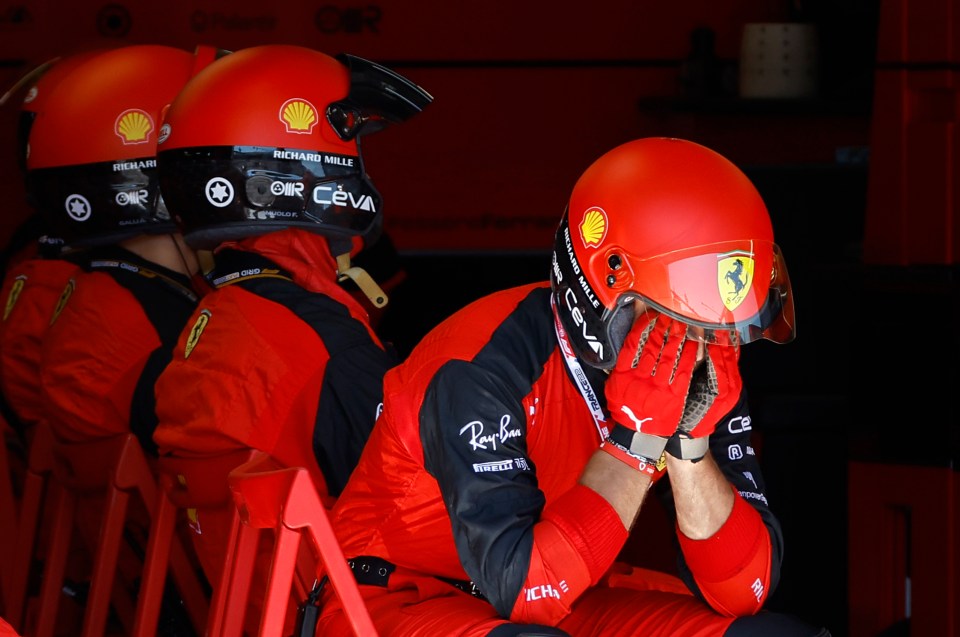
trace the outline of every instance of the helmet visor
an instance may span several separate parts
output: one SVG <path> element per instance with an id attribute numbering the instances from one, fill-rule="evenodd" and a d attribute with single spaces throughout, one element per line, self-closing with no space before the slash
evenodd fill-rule
<path id="1" fill-rule="evenodd" d="M 27 190 L 31 203 L 37 207 L 49 231 L 66 242 L 69 247 L 81 247 L 111 243 L 141 233 L 156 234 L 173 232 L 175 227 L 160 200 L 160 192 L 155 160 L 152 156 L 137 159 L 35 169 L 28 171 L 26 179 Z"/>
<path id="2" fill-rule="evenodd" d="M 637 290 L 632 290 L 621 296 L 642 301 L 646 306 L 691 326 L 690 337 L 707 342 L 730 342 L 729 335 L 717 339 L 716 332 L 736 332 L 735 341 L 744 344 L 763 339 L 783 344 L 794 339 L 796 331 L 792 289 L 783 254 L 774 242 L 727 242 L 680 251 L 643 261 L 632 260 Z M 647 281 L 656 282 L 656 286 L 644 286 Z"/>

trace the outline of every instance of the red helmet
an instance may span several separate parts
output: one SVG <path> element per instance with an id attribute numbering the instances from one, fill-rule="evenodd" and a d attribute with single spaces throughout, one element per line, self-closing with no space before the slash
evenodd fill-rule
<path id="1" fill-rule="evenodd" d="M 167 46 L 137 45 L 87 54 L 58 81 L 38 109 L 29 134 L 27 156 L 27 189 L 51 233 L 63 239 L 68 249 L 111 243 L 142 233 L 167 233 L 176 230 L 162 202 L 156 172 L 156 144 L 162 112 L 197 68 L 213 60 L 210 47 L 199 47 L 195 53 Z"/>
<path id="2" fill-rule="evenodd" d="M 577 181 L 556 235 L 551 276 L 555 309 L 578 357 L 586 363 L 606 370 L 612 367 L 635 314 L 635 300 L 692 326 L 691 335 L 710 341 L 718 331 L 735 331 L 740 344 L 764 338 L 781 343 L 794 339 L 795 327 L 791 287 L 783 258 L 775 242 L 768 210 L 754 186 L 734 164 L 717 153 L 696 143 L 673 138 L 647 138 L 628 142 L 608 152 L 592 164 Z"/>
<path id="3" fill-rule="evenodd" d="M 54 87 L 73 69 L 86 60 L 93 56 L 96 52 L 84 52 L 65 57 L 57 57 L 41 64 L 19 79 L 0 99 L 0 105 L 4 104 L 9 98 L 25 88 L 22 99 L 17 128 L 17 161 L 20 168 L 25 171 L 28 139 L 36 114 L 43 109 L 47 98 L 52 92 Z"/>
<path id="4" fill-rule="evenodd" d="M 358 137 L 392 122 L 402 122 L 422 110 L 432 99 L 428 93 L 399 75 L 371 62 L 347 55 L 332 57 L 312 49 L 293 45 L 263 45 L 237 51 L 211 65 L 190 82 L 171 105 L 161 135 L 158 160 L 163 197 L 190 244 L 196 248 L 211 248 L 222 242 L 288 228 L 300 228 L 341 240 L 335 255 L 348 250 L 354 236 L 370 239 L 380 230 L 382 200 L 364 170 Z"/>

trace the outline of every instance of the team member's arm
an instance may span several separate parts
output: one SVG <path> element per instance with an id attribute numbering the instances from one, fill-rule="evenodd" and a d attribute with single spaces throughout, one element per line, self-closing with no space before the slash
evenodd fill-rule
<path id="1" fill-rule="evenodd" d="M 299 316 L 316 330 L 329 357 L 324 370 L 313 434 L 313 450 L 331 494 L 335 496 L 341 492 L 356 465 L 374 424 L 383 400 L 383 375 L 398 362 L 393 351 L 382 346 L 372 333 L 368 325 L 351 316 L 347 309 L 334 299 L 321 295 L 312 295 L 305 298 L 298 308 Z"/>
<path id="2" fill-rule="evenodd" d="M 453 534 L 464 570 L 502 617 L 523 623 L 552 623 L 566 615 L 576 598 L 609 568 L 628 535 L 614 507 L 595 491 L 579 484 L 544 508 L 546 499 L 538 484 L 538 475 L 528 452 L 525 398 L 532 390 L 531 384 L 542 372 L 541 365 L 557 347 L 551 331 L 544 329 L 541 341 L 524 340 L 533 352 L 494 352 L 492 361 L 483 353 L 474 360 L 452 360 L 443 365 L 432 378 L 420 408 L 420 431 L 425 467 L 436 479 L 450 517 Z M 598 460 L 600 465 L 632 475 L 635 471 L 614 466 L 618 463 L 610 457 Z M 568 423 L 572 427 L 594 426 L 581 421 Z"/>
<path id="3" fill-rule="evenodd" d="M 710 452 L 700 461 L 680 460 L 668 455 L 668 475 L 677 517 L 677 533 L 682 551 L 680 576 L 718 612 L 737 616 L 757 613 L 778 584 L 782 552 L 782 534 L 780 524 L 769 507 L 759 463 L 750 440 L 751 423 L 745 394 L 741 394 L 740 400 L 734 410 L 724 418 L 710 436 Z"/>
<path id="4" fill-rule="evenodd" d="M 739 343 L 733 333 L 720 332 L 714 335 L 716 340 L 707 345 L 703 362 L 694 373 L 683 416 L 677 432 L 667 445 L 667 463 L 677 520 L 677 533 L 685 562 L 680 569 L 692 590 L 697 591 L 716 611 L 733 616 L 753 614 L 760 610 L 775 580 L 774 565 L 779 566 L 779 527 L 766 505 L 766 499 L 756 481 L 762 478 L 749 440 L 750 420 L 739 370 Z M 749 505 L 741 494 L 755 494 Z"/>

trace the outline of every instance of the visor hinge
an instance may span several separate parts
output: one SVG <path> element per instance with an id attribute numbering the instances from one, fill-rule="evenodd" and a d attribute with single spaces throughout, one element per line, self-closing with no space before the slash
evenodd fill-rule
<path id="1" fill-rule="evenodd" d="M 352 280 L 364 293 L 371 302 L 377 308 L 382 308 L 387 304 L 388 299 L 386 294 L 367 272 L 358 266 L 351 266 L 350 257 L 349 253 L 345 253 L 337 256 L 337 267 L 338 281 L 342 282 L 348 279 Z"/>

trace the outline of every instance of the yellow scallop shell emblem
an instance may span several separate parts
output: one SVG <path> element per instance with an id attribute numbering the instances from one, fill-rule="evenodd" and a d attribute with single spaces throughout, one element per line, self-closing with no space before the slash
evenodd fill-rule
<path id="1" fill-rule="evenodd" d="M 152 118 L 144 111 L 137 109 L 130 109 L 122 113 L 116 120 L 115 129 L 116 134 L 122 139 L 124 144 L 135 144 L 147 142 L 152 131 L 154 127 Z"/>
<path id="2" fill-rule="evenodd" d="M 605 212 L 599 208 L 591 208 L 585 214 L 579 228 L 585 247 L 598 247 L 602 242 L 605 236 L 607 229 L 607 218 Z"/>
<path id="3" fill-rule="evenodd" d="M 280 119 L 285 124 L 287 132 L 301 134 L 309 134 L 317 122 L 317 112 L 313 105 L 302 99 L 296 98 L 288 100 L 281 106 L 280 113 Z"/>

